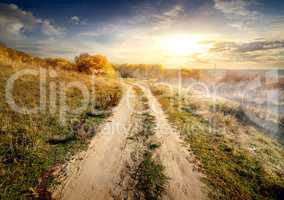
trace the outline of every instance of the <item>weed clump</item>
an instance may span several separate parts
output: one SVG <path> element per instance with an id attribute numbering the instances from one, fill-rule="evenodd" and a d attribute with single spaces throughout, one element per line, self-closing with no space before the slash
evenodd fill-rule
<path id="1" fill-rule="evenodd" d="M 166 187 L 167 182 L 169 178 L 163 173 L 165 169 L 163 165 L 156 161 L 152 158 L 152 149 L 150 150 L 145 151 L 142 162 L 139 165 L 137 169 L 136 177 L 137 183 L 136 188 L 143 193 L 145 199 L 148 200 L 155 200 L 160 199 L 162 192 L 164 192 Z"/>
<path id="2" fill-rule="evenodd" d="M 131 176 L 135 182 L 134 187 L 136 199 L 140 199 L 151 200 L 156 200 L 161 199 L 162 193 L 165 191 L 167 183 L 169 179 L 165 174 L 165 168 L 160 161 L 156 159 L 153 155 L 155 150 L 162 145 L 158 143 L 151 143 L 151 137 L 154 133 L 154 129 L 156 126 L 155 122 L 155 118 L 150 112 L 146 111 L 140 114 L 142 121 L 142 129 L 137 136 L 142 139 L 143 147 L 140 153 L 141 157 L 134 168 Z M 134 87 L 135 90 L 138 96 L 141 100 L 142 108 L 144 111 L 148 109 L 149 107 L 147 98 L 139 87 Z"/>

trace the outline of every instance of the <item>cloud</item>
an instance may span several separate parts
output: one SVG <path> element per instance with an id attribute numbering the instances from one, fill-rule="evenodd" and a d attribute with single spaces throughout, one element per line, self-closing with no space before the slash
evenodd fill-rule
<path id="1" fill-rule="evenodd" d="M 65 34 L 65 30 L 64 29 L 60 27 L 56 27 L 51 24 L 49 20 L 43 20 L 41 23 L 42 28 L 42 32 L 44 35 L 51 36 L 60 36 Z"/>
<path id="2" fill-rule="evenodd" d="M 258 41 L 260 42 L 256 42 L 246 43 L 242 45 L 238 48 L 238 51 L 243 52 L 261 51 L 267 50 L 278 49 L 283 49 L 284 47 L 284 41 Z"/>
<path id="3" fill-rule="evenodd" d="M 221 61 L 230 64 L 236 63 L 240 64 L 242 63 L 247 66 L 251 66 L 248 64 L 256 64 L 260 66 L 268 67 L 273 66 L 282 66 L 284 62 L 284 57 L 281 57 L 284 51 L 284 40 L 277 40 L 269 41 L 261 40 L 263 41 L 256 40 L 258 41 L 254 41 L 245 43 L 227 42 L 215 42 L 212 47 L 208 52 L 211 57 L 211 59 L 217 62 Z"/>
<path id="4" fill-rule="evenodd" d="M 255 0 L 214 0 L 214 6 L 215 8 L 223 13 L 226 19 L 230 20 L 230 21 L 229 25 L 234 28 L 243 31 L 249 31 L 258 21 L 261 17 L 260 13 L 255 10 L 252 9 L 253 6 L 255 8 L 257 4 Z"/>
<path id="5" fill-rule="evenodd" d="M 23 33 L 31 30 L 35 27 L 38 22 L 38 21 L 33 15 L 31 12 L 27 12 L 20 9 L 19 9 L 17 5 L 13 4 L 6 4 L 0 3 L 0 33 L 2 37 L 10 39 L 11 38 L 17 38 L 19 39 L 23 37 L 22 34 Z"/>
<path id="6" fill-rule="evenodd" d="M 71 21 L 78 22 L 80 22 L 80 18 L 77 16 L 73 16 L 69 19 L 71 19 Z"/>
<path id="7" fill-rule="evenodd" d="M 180 5 L 176 5 L 170 9 L 160 14 L 152 16 L 154 17 L 155 26 L 153 28 L 157 30 L 157 29 L 166 28 L 170 27 L 172 24 L 178 20 L 179 20 L 179 18 L 184 12 L 184 10 L 182 6 Z"/>
<path id="8" fill-rule="evenodd" d="M 175 6 L 169 10 L 163 13 L 162 16 L 162 17 L 171 18 L 171 19 L 173 18 L 177 18 L 180 14 L 181 13 L 184 11 L 183 7 L 181 5 L 177 5 Z"/>
<path id="9" fill-rule="evenodd" d="M 0 33 L 1 39 L 6 40 L 18 40 L 25 39 L 25 33 L 30 32 L 31 32 L 38 27 L 39 27 L 41 31 L 44 35 L 51 36 L 58 36 L 63 34 L 64 32 L 62 28 L 58 27 L 56 27 L 50 23 L 51 22 L 45 19 L 36 18 L 33 14 L 33 13 L 26 11 L 18 7 L 17 5 L 13 4 L 8 4 L 0 3 Z"/>
<path id="10" fill-rule="evenodd" d="M 80 37 L 82 36 L 93 37 L 99 36 L 102 34 L 97 32 L 93 31 L 95 32 L 89 31 L 85 31 L 87 32 L 81 32 L 77 35 Z"/>
<path id="11" fill-rule="evenodd" d="M 255 12 L 250 10 L 249 7 L 251 5 L 252 1 L 250 0 L 214 0 L 215 6 L 215 8 L 219 10 L 225 14 L 235 15 L 244 16 L 254 15 L 255 13 Z"/>
<path id="12" fill-rule="evenodd" d="M 78 25 L 86 25 L 87 24 L 86 20 L 82 20 L 80 17 L 76 16 L 72 16 L 71 18 L 70 16 L 70 21 L 75 24 Z"/>
<path id="13" fill-rule="evenodd" d="M 240 44 L 233 42 L 219 42 L 215 43 L 213 47 L 209 50 L 212 52 L 222 52 L 226 51 L 237 52 L 241 52 L 245 53 L 245 52 L 264 51 L 276 49 L 284 49 L 284 41 L 254 41 L 256 42 L 240 43 Z"/>
<path id="14" fill-rule="evenodd" d="M 217 52 L 232 51 L 236 49 L 237 48 L 237 44 L 234 42 L 215 42 L 213 45 L 212 49 L 211 47 L 209 51 L 212 52 Z M 211 40 L 210 43 L 213 43 Z"/>

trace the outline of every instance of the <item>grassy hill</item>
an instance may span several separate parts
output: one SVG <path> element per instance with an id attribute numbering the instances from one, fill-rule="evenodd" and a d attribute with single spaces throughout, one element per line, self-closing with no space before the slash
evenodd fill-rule
<path id="1" fill-rule="evenodd" d="M 122 91 L 120 83 L 114 76 L 110 77 L 106 75 L 96 76 L 94 87 L 93 87 L 91 75 L 76 70 L 76 64 L 60 59 L 43 59 L 8 48 L 2 45 L 0 48 L 0 159 L 0 199 L 27 199 L 38 197 L 49 199 L 50 195 L 47 191 L 52 182 L 54 172 L 59 166 L 77 152 L 87 147 L 89 141 L 96 133 L 97 126 L 110 114 L 108 113 L 95 111 L 108 111 L 117 104 L 120 99 Z M 27 68 L 39 73 L 40 67 L 46 71 L 46 82 L 44 86 L 46 93 L 46 110 L 42 110 L 34 114 L 22 114 L 13 110 L 6 100 L 6 91 L 7 81 L 16 73 L 18 73 Z M 40 77 L 31 75 L 22 75 L 15 81 L 12 92 L 13 99 L 18 106 L 30 108 L 37 107 L 40 103 L 41 96 L 40 83 Z M 82 112 L 77 114 L 71 113 L 72 109 L 78 108 L 82 103 L 83 97 L 81 91 L 74 87 L 67 88 L 65 92 L 61 87 L 75 82 L 80 83 L 85 86 L 93 98 L 88 104 L 87 108 Z M 61 110 L 65 103 L 68 108 L 67 110 Z M 62 113 L 64 116 L 64 123 L 62 123 Z"/>

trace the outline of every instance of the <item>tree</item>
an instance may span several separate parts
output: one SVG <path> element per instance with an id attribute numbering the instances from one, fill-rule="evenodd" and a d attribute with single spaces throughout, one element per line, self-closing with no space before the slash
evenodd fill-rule
<path id="1" fill-rule="evenodd" d="M 80 55 L 75 58 L 75 64 L 78 71 L 88 73 L 93 73 L 97 75 L 114 75 L 115 72 L 112 65 L 111 65 L 106 57 L 102 55 L 90 55 L 86 53 Z"/>

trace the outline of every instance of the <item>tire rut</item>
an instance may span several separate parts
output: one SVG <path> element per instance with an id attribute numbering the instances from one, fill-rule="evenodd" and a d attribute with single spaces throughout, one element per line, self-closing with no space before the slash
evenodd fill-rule
<path id="1" fill-rule="evenodd" d="M 201 181 L 202 174 L 199 173 L 195 168 L 194 164 L 189 161 L 194 159 L 189 152 L 189 148 L 185 145 L 180 137 L 179 133 L 170 125 L 160 105 L 156 99 L 152 94 L 150 90 L 147 85 L 141 84 L 140 85 L 141 88 L 146 95 L 149 101 L 150 108 L 152 113 L 155 117 L 157 121 L 157 125 L 155 134 L 156 140 L 161 143 L 161 147 L 158 149 L 156 154 L 157 158 L 161 160 L 166 169 L 166 175 L 170 177 L 170 180 L 165 193 L 162 197 L 162 199 L 171 200 L 177 199 L 182 200 L 194 200 L 207 199 L 206 193 L 206 189 L 204 185 Z"/>

